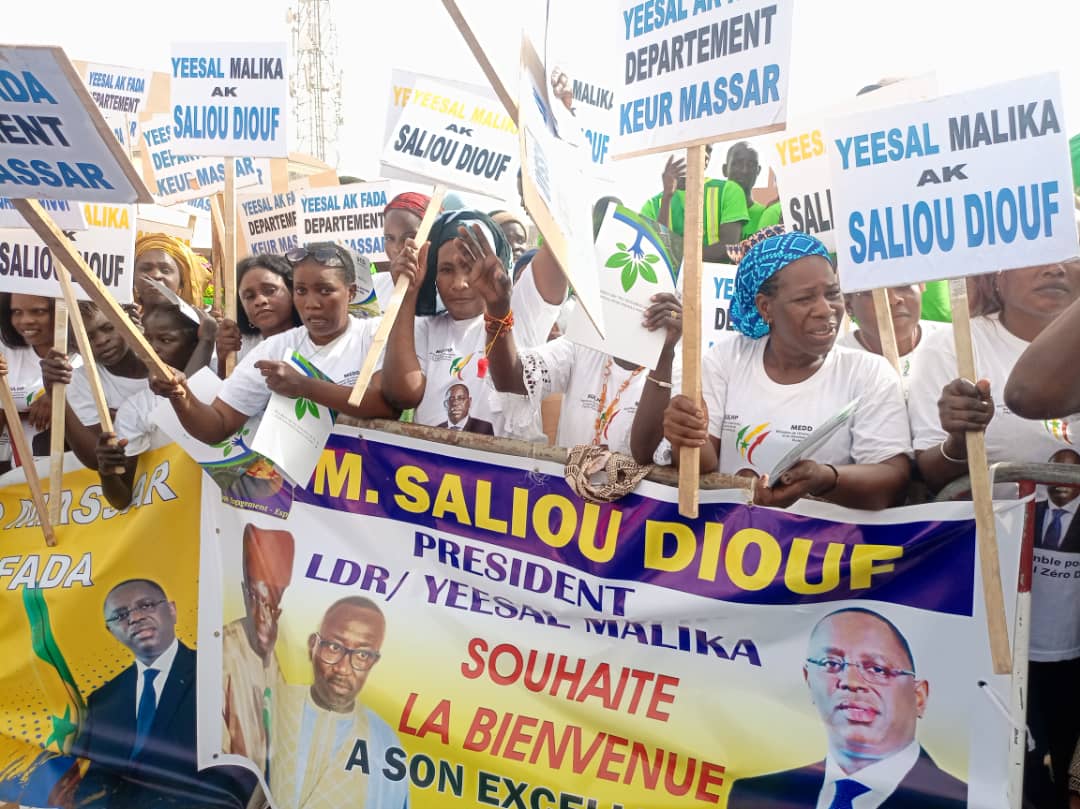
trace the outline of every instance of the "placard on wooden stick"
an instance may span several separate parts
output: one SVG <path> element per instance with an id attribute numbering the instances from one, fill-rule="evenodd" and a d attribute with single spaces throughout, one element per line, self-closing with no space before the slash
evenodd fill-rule
<path id="1" fill-rule="evenodd" d="M 518 124 L 518 109 L 514 93 L 504 84 L 469 25 L 455 0 L 443 0 L 443 4 L 462 36 L 488 81 L 514 123 Z"/>
<path id="2" fill-rule="evenodd" d="M 687 151 L 686 199 L 685 216 L 683 280 L 683 324 L 682 345 L 683 357 L 682 394 L 686 396 L 697 406 L 702 397 L 701 346 L 702 333 L 701 310 L 701 283 L 704 223 L 703 219 L 705 151 L 703 146 L 692 146 Z M 682 447 L 679 452 L 679 513 L 686 518 L 696 518 L 698 514 L 700 469 L 700 449 L 695 447 Z"/>
<path id="3" fill-rule="evenodd" d="M 34 504 L 47 545 L 51 547 L 56 545 L 56 538 L 34 461 L 33 453 L 24 431 L 17 407 L 11 392 L 6 374 L 0 374 L 0 407 L 3 411 L 13 446 L 21 461 Z"/>
<path id="4" fill-rule="evenodd" d="M 66 393 L 67 385 L 58 382 L 53 384 L 50 391 L 51 405 L 50 436 L 50 465 L 48 510 L 50 522 L 58 525 L 61 520 L 62 490 L 65 433 Z M 54 306 L 54 349 L 67 356 L 68 334 L 68 312 L 66 304 L 58 299 Z"/>

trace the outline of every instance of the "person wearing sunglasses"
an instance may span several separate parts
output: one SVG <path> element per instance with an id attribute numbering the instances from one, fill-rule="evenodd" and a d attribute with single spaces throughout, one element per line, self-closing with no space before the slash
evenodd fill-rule
<path id="1" fill-rule="evenodd" d="M 89 760 L 89 767 L 74 786 L 72 805 L 83 807 L 175 807 L 177 795 L 185 795 L 185 805 L 245 808 L 257 781 L 247 769 L 235 767 L 215 767 L 199 773 L 196 758 L 196 651 L 177 640 L 177 607 L 158 582 L 147 579 L 129 579 L 113 586 L 104 601 L 104 623 L 110 634 L 135 657 L 134 662 L 90 694 L 71 755 Z M 77 764 L 70 775 L 76 778 Z"/>
<path id="2" fill-rule="evenodd" d="M 887 809 L 964 809 L 967 805 L 967 784 L 940 769 L 916 738 L 917 723 L 926 711 L 930 694 L 929 681 L 919 678 L 910 645 L 896 625 L 880 614 L 864 608 L 840 608 L 820 619 L 811 632 L 802 674 L 829 740 L 825 759 L 801 768 L 736 780 L 728 799 L 728 809 L 787 809 L 825 807 L 829 809 L 861 809 L 865 806 Z"/>
<path id="3" fill-rule="evenodd" d="M 387 777 L 387 755 L 391 748 L 403 749 L 397 735 L 386 722 L 357 698 L 382 657 L 381 649 L 386 633 L 386 620 L 377 603 L 363 596 L 348 596 L 332 604 L 325 613 L 319 627 L 308 639 L 308 651 L 314 678 L 311 685 L 287 685 L 278 690 L 273 713 L 278 726 L 271 737 L 269 784 L 276 803 L 281 809 L 335 809 L 346 805 L 400 809 L 408 806 L 408 779 L 392 781 Z M 356 769 L 345 766 L 354 759 L 356 743 L 365 742 L 368 765 L 366 778 L 358 781 Z"/>
<path id="4" fill-rule="evenodd" d="M 184 376 L 176 371 L 172 383 L 155 376 L 151 382 L 155 392 L 170 399 L 181 423 L 193 437 L 211 445 L 220 442 L 240 429 L 250 417 L 263 412 L 273 392 L 291 398 L 301 397 L 357 418 L 398 418 L 400 411 L 417 405 L 423 393 L 422 376 L 412 344 L 412 318 L 398 318 L 389 334 L 384 361 L 387 373 L 375 372 L 360 405 L 355 408 L 347 401 L 380 320 L 351 318 L 348 307 L 356 292 L 356 267 L 349 251 L 331 242 L 318 242 L 290 251 L 286 256 L 293 268 L 292 300 L 303 324 L 265 339 L 239 362 L 212 403 L 201 402 L 189 391 Z M 330 380 L 302 375 L 286 357 L 292 352 L 300 354 Z M 413 287 L 417 278 L 405 267 Z M 401 340 L 407 331 L 408 341 Z"/>

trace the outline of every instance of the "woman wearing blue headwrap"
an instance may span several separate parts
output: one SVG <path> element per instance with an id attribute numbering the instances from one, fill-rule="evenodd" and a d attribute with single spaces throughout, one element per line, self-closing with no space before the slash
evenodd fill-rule
<path id="1" fill-rule="evenodd" d="M 423 373 L 423 398 L 414 415 L 415 423 L 494 435 L 501 419 L 487 383 L 491 314 L 484 292 L 493 285 L 506 291 L 513 317 L 503 325 L 504 332 L 512 327 L 519 343 L 530 347 L 543 344 L 553 326 L 566 293 L 567 283 L 549 250 L 541 249 L 511 289 L 509 273 L 512 251 L 501 228 L 485 214 L 472 210 L 456 210 L 442 213 L 432 226 L 429 241 L 422 250 L 408 239 L 390 267 L 393 274 L 407 270 L 417 278 L 418 288 L 406 297 L 399 317 L 415 317 L 414 350 Z M 472 258 L 483 254 L 489 257 L 483 279 L 477 278 L 481 268 Z"/>
<path id="2" fill-rule="evenodd" d="M 722 335 L 703 358 L 702 379 L 704 402 L 696 403 L 682 395 L 667 401 L 667 391 L 650 390 L 635 418 L 634 433 L 657 429 L 662 417 L 663 431 L 676 451 L 684 446 L 700 448 L 701 470 L 762 477 L 815 428 L 857 400 L 851 418 L 811 455 L 782 472 L 775 485 L 755 487 L 755 503 L 785 508 L 802 497 L 814 496 L 852 507 L 881 509 L 902 501 L 910 475 L 911 440 L 899 377 L 881 356 L 834 346 L 845 309 L 837 277 L 824 246 L 814 237 L 797 232 L 752 240 L 738 267 L 729 317 L 736 331 Z"/>

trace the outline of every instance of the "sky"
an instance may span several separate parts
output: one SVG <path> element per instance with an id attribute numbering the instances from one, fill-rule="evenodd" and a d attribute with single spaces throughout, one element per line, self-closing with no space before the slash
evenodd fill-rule
<path id="1" fill-rule="evenodd" d="M 1080 8 L 1078 0 L 1028 0 L 1024 5 L 998 0 L 906 0 L 796 0 L 789 110 L 790 121 L 847 100 L 861 87 L 884 76 L 918 76 L 933 72 L 944 94 L 1049 71 L 1061 72 L 1064 101 L 1064 124 L 1069 134 L 1080 132 Z M 485 78 L 439 0 L 400 0 L 388 4 L 371 0 L 325 0 L 337 28 L 344 122 L 338 139 L 339 173 L 376 178 L 390 93 L 390 72 L 393 67 L 485 85 Z M 37 0 L 4 17 L 4 39 L 10 43 L 61 44 L 71 58 L 166 71 L 172 41 L 232 41 L 289 40 L 289 0 L 186 0 L 180 5 L 154 0 L 112 0 L 107 4 L 52 0 Z M 499 73 L 514 81 L 521 27 L 541 14 L 544 0 L 457 0 Z M 596 46 L 581 48 L 591 59 L 620 58 L 616 46 L 620 23 L 613 0 L 567 0 L 572 13 L 566 24 L 566 35 Z M 618 164 L 619 195 L 634 208 L 659 190 L 665 155 L 651 155 Z M 763 164 L 762 184 L 770 162 L 767 144 L 757 141 Z M 610 65 L 616 79 L 621 65 Z"/>

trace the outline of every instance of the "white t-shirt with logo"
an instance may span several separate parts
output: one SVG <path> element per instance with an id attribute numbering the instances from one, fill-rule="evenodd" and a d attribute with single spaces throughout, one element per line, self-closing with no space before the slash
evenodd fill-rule
<path id="1" fill-rule="evenodd" d="M 288 350 L 297 351 L 337 385 L 352 386 L 359 374 L 359 370 L 370 347 L 380 318 L 360 319 L 349 316 L 347 330 L 332 342 L 325 345 L 318 345 L 312 342 L 305 326 L 299 326 L 261 341 L 236 366 L 232 374 L 223 383 L 217 398 L 239 412 L 251 416 L 261 413 L 269 401 L 271 393 L 255 363 L 262 360 L 281 361 Z"/>
<path id="2" fill-rule="evenodd" d="M 32 447 L 34 438 L 39 433 L 30 423 L 26 417 L 31 403 L 43 393 L 44 389 L 40 364 L 41 360 L 32 347 L 24 346 L 12 348 L 2 345 L 1 349 L 8 364 L 8 385 L 18 410 L 23 416 L 21 420 L 27 441 Z M 11 439 L 5 422 L 0 441 L 0 461 L 10 461 L 13 457 Z M 38 457 L 47 457 L 49 452 L 47 447 L 43 453 L 38 453 Z"/>
<path id="3" fill-rule="evenodd" d="M 1004 388 L 1014 365 L 1029 343 L 1015 336 L 1002 325 L 996 314 L 972 318 L 971 329 L 977 375 L 990 382 L 995 411 L 985 435 L 988 460 L 991 464 L 999 462 L 1047 463 L 1054 453 L 1067 446 L 1064 433 L 1054 428 L 1061 423 L 1025 419 L 1011 412 L 1004 403 Z M 1033 615 L 1054 616 L 1052 621 L 1033 620 L 1031 626 L 1030 660 L 1044 662 L 1080 658 L 1080 612 L 1075 608 L 1080 595 L 1080 579 L 1052 577 L 1053 558 L 1070 559 L 1072 554 L 1040 550 L 1036 554 L 1032 585 Z M 909 388 L 909 411 L 915 450 L 931 450 L 948 437 L 940 424 L 937 402 L 945 386 L 959 376 L 952 334 L 944 333 L 935 336 L 921 360 Z M 1015 484 L 995 486 L 995 497 L 1017 496 Z M 1039 556 L 1050 559 L 1049 563 L 1038 561 Z"/>
<path id="4" fill-rule="evenodd" d="M 734 474 L 747 468 L 758 474 L 770 473 L 777 462 L 816 428 L 857 398 L 859 402 L 849 421 L 812 455 L 813 460 L 834 465 L 879 463 L 898 455 L 911 455 L 911 442 L 903 396 L 898 376 L 884 358 L 865 351 L 834 346 L 814 375 L 800 383 L 786 385 L 775 382 L 767 374 L 763 363 L 767 338 L 753 340 L 735 332 L 718 334 L 714 345 L 703 357 L 703 394 L 709 413 L 709 433 L 721 440 L 718 472 Z"/>
<path id="5" fill-rule="evenodd" d="M 81 364 L 73 370 L 71 383 L 67 388 L 66 394 L 68 403 L 80 422 L 87 426 L 100 425 L 100 418 L 91 391 L 85 365 Z M 108 407 L 118 412 L 121 406 L 131 398 L 148 389 L 147 378 L 132 378 L 115 375 L 102 365 L 98 365 L 98 374 Z"/>
<path id="6" fill-rule="evenodd" d="M 905 395 L 907 395 L 913 371 L 917 364 L 925 354 L 927 345 L 932 341 L 933 336 L 943 332 L 947 332 L 951 340 L 952 328 L 951 324 L 934 321 L 920 321 L 921 336 L 917 345 L 909 352 L 899 358 L 900 362 L 901 382 Z M 869 351 L 856 338 L 856 329 L 852 329 L 837 339 L 834 345 L 864 351 Z"/>
<path id="7" fill-rule="evenodd" d="M 522 352 L 523 378 L 528 394 L 530 412 L 537 412 L 542 400 L 552 394 L 563 394 L 556 444 L 563 447 L 592 444 L 597 437 L 597 422 L 603 398 L 605 415 L 597 442 L 615 452 L 630 455 L 630 438 L 633 422 L 649 371 L 645 368 L 636 373 L 621 367 L 610 356 L 560 337 L 536 348 Z M 531 440 L 533 436 L 518 433 L 519 419 L 508 404 L 506 408 L 508 430 L 515 437 Z M 654 455 L 654 462 L 662 464 L 670 464 L 670 444 L 664 439 Z M 681 366 L 677 349 L 671 380 L 676 391 L 681 386 Z"/>
<path id="8" fill-rule="evenodd" d="M 483 315 L 465 320 L 454 320 L 447 311 L 433 316 L 415 318 L 415 345 L 421 369 L 426 375 L 425 394 L 414 415 L 414 423 L 432 426 L 445 426 L 448 421 L 447 405 L 448 393 L 452 386 L 462 384 L 468 387 L 471 400 L 468 417 L 492 423 L 496 435 L 502 434 L 499 400 L 487 382 L 488 364 L 485 349 L 491 339 L 487 334 Z M 513 334 L 518 351 L 544 344 L 559 314 L 560 307 L 546 302 L 536 289 L 531 266 L 526 268 L 513 288 L 511 306 L 514 317 Z M 537 424 L 540 410 L 536 407 Z"/>
<path id="9" fill-rule="evenodd" d="M 115 432 L 118 438 L 127 439 L 125 454 L 129 457 L 137 456 L 145 452 L 172 444 L 172 438 L 159 428 L 152 416 L 154 410 L 161 399 L 151 391 L 148 380 L 130 380 L 141 382 L 141 388 L 128 397 L 118 409 L 114 423 Z"/>

